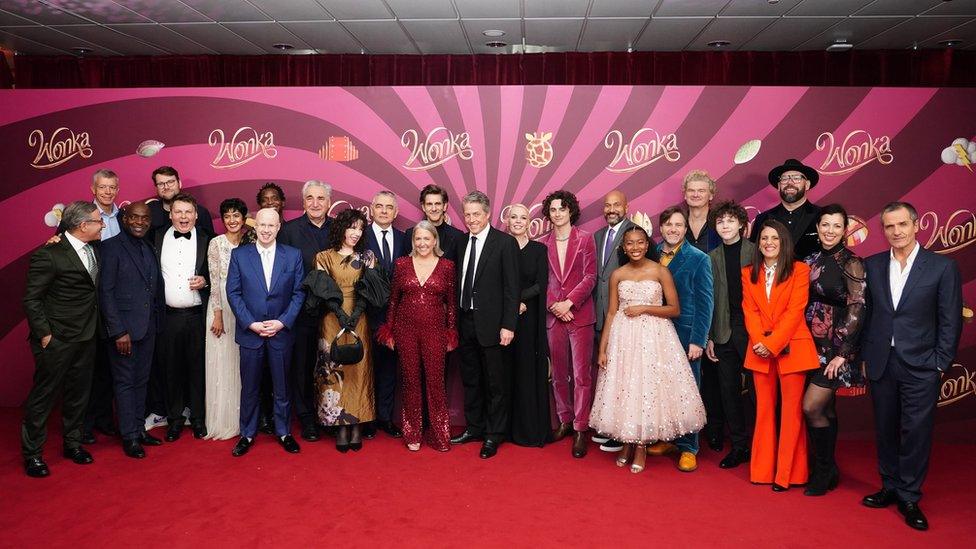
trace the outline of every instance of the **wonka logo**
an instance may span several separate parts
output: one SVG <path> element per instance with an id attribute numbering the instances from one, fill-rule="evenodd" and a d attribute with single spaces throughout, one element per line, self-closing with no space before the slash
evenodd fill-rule
<path id="1" fill-rule="evenodd" d="M 212 168 L 221 169 L 235 168 L 261 156 L 272 159 L 278 155 L 274 142 L 274 137 L 272 131 L 259 133 L 249 125 L 238 129 L 228 142 L 222 129 L 214 129 L 210 134 L 208 140 L 209 146 L 217 148 L 217 153 L 211 164 Z"/>
<path id="2" fill-rule="evenodd" d="M 77 133 L 66 127 L 59 127 L 51 135 L 48 140 L 41 129 L 35 129 L 28 136 L 28 146 L 37 148 L 36 155 L 31 163 L 32 167 L 39 169 L 50 169 L 58 166 L 77 156 L 86 159 L 91 157 L 93 153 L 88 132 L 81 132 Z"/>
<path id="3" fill-rule="evenodd" d="M 403 167 L 412 171 L 425 171 L 443 164 L 453 158 L 457 157 L 463 160 L 470 160 L 473 156 L 473 151 L 470 146 L 468 132 L 455 133 L 442 126 L 432 129 L 422 141 L 417 130 L 409 129 L 401 135 L 401 145 L 411 151 L 410 155 Z"/>
<path id="4" fill-rule="evenodd" d="M 952 404 L 968 396 L 976 394 L 976 371 L 969 371 L 964 365 L 957 363 L 953 363 L 949 369 L 941 375 L 941 384 L 937 406 L 940 407 Z"/>
<path id="5" fill-rule="evenodd" d="M 616 149 L 613 160 L 606 166 L 606 170 L 615 173 L 630 173 L 635 172 L 663 158 L 669 162 L 677 162 L 680 158 L 680 154 L 675 133 L 659 134 L 656 130 L 649 128 L 642 128 L 633 135 L 629 142 L 625 142 L 621 130 L 611 130 L 606 136 L 604 142 L 605 147 L 610 150 Z"/>
<path id="6" fill-rule="evenodd" d="M 931 229 L 931 233 L 924 247 L 934 252 L 944 254 L 955 252 L 976 242 L 976 215 L 968 209 L 961 209 L 951 213 L 942 224 L 938 215 L 933 211 L 926 212 L 919 219 L 919 230 L 924 231 Z"/>
<path id="7" fill-rule="evenodd" d="M 890 164 L 893 160 L 891 149 L 890 139 L 887 135 L 875 139 L 865 130 L 856 130 L 849 133 L 839 145 L 835 144 L 835 138 L 831 132 L 824 132 L 819 135 L 816 141 L 816 147 L 818 151 L 826 150 L 828 154 L 817 171 L 824 175 L 841 175 L 850 173 L 876 160 L 883 165 Z"/>

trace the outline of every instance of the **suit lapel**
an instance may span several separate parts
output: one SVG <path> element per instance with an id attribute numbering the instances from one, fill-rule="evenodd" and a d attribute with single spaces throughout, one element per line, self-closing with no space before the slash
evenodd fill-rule
<path id="1" fill-rule="evenodd" d="M 595 247 L 598 255 L 598 269 L 602 274 L 605 264 L 606 257 L 604 257 L 605 245 L 605 239 L 610 227 L 603 227 L 593 233 Z"/>
<path id="2" fill-rule="evenodd" d="M 91 277 L 89 272 L 82 261 L 67 237 L 64 237 L 59 244 L 61 247 L 62 253 L 67 257 L 68 261 L 75 269 L 80 271 L 85 274 L 85 278 L 94 286 L 94 282 Z M 96 265 L 98 260 L 96 256 Z"/>
<path id="3" fill-rule="evenodd" d="M 679 273 L 684 270 L 687 265 L 688 254 L 684 253 L 686 246 L 691 245 L 686 242 L 683 243 L 674 256 L 668 266 L 673 276 L 676 278 Z"/>
<path id="4" fill-rule="evenodd" d="M 913 288 L 924 274 L 924 266 L 927 261 L 926 250 L 920 248 L 913 264 L 910 272 L 902 291 L 899 305 L 905 302 Z M 886 284 L 889 288 L 890 295 L 890 284 Z M 916 246 L 922 246 L 918 242 Z"/>
<path id="5" fill-rule="evenodd" d="M 207 259 L 207 251 L 208 241 L 204 238 L 203 233 L 198 227 L 195 227 L 196 248 L 195 267 L 195 274 L 200 275 L 204 272 L 204 266 Z"/>
<path id="6" fill-rule="evenodd" d="M 139 245 L 134 246 L 133 244 L 125 234 L 120 234 L 115 237 L 118 238 L 122 238 L 122 246 L 125 250 L 132 260 L 143 279 L 149 282 L 150 280 L 147 272 L 146 271 L 141 251 L 137 246 Z"/>
<path id="7" fill-rule="evenodd" d="M 869 283 L 870 287 L 879 286 L 883 288 L 883 294 L 885 297 L 885 303 L 893 313 L 895 309 L 890 284 L 890 271 L 891 267 L 890 262 L 890 255 L 885 254 L 878 257 L 880 263 L 879 268 L 875 270 L 878 274 L 875 281 Z"/>
<path id="8" fill-rule="evenodd" d="M 772 312 L 774 310 L 772 302 L 776 297 L 777 288 L 775 284 L 772 289 L 769 297 L 766 296 L 765 290 L 766 278 L 764 269 L 760 271 L 758 279 L 758 284 L 752 286 L 758 294 L 756 297 L 756 301 L 767 320 L 771 321 L 773 317 Z"/>
<path id="9" fill-rule="evenodd" d="M 567 242 L 566 256 L 565 259 L 566 262 L 562 278 L 565 279 L 567 274 L 572 271 L 577 253 L 581 244 L 581 240 L 579 230 L 577 227 L 572 227 L 570 236 Z"/>
<path id="10" fill-rule="evenodd" d="M 276 245 L 272 269 L 270 288 L 268 291 L 269 294 L 273 292 L 281 277 L 284 269 L 284 252 L 281 247 L 281 245 Z M 262 267 L 262 276 L 263 274 L 263 265 Z"/>
<path id="11" fill-rule="evenodd" d="M 472 282 L 472 286 L 478 282 L 481 277 L 484 270 L 485 262 L 485 257 L 492 251 L 492 245 L 491 243 L 494 239 L 494 234 L 495 229 L 487 229 L 488 233 L 485 237 L 485 241 L 481 252 L 476 259 L 476 271 L 474 279 Z"/>
<path id="12" fill-rule="evenodd" d="M 546 237 L 547 260 L 548 260 L 550 272 L 555 274 L 561 282 L 563 278 L 563 273 L 559 267 L 558 258 L 558 252 L 556 248 L 557 244 L 553 233 L 550 232 Z"/>

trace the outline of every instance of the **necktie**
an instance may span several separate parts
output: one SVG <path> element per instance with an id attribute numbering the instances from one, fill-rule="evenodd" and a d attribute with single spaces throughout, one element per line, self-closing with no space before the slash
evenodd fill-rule
<path id="1" fill-rule="evenodd" d="M 392 267 L 392 261 L 390 247 L 388 242 L 387 237 L 388 230 L 382 230 L 382 258 L 385 269 L 389 272 Z"/>
<path id="2" fill-rule="evenodd" d="M 191 232 L 182 232 L 176 231 L 174 228 L 174 238 L 184 238 L 188 240 L 192 239 L 191 238 Z"/>
<path id="3" fill-rule="evenodd" d="M 611 252 L 613 248 L 614 230 L 612 227 L 608 231 L 604 249 L 603 254 L 603 264 L 606 265 L 608 261 Z"/>
<path id="4" fill-rule="evenodd" d="M 468 263 L 466 268 L 462 292 L 462 309 L 469 310 L 473 309 L 473 299 L 472 292 L 473 280 L 475 272 L 476 258 L 476 245 L 477 239 L 473 235 L 470 239 L 468 259 Z"/>
<path id="5" fill-rule="evenodd" d="M 85 244 L 82 249 L 84 250 L 88 262 L 87 269 L 93 282 L 95 282 L 97 277 L 98 269 L 92 247 L 90 244 Z"/>

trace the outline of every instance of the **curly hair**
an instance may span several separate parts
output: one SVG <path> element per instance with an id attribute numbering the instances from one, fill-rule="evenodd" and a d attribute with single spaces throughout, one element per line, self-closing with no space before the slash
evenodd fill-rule
<path id="1" fill-rule="evenodd" d="M 262 195 L 266 190 L 271 189 L 275 191 L 279 198 L 282 203 L 286 202 L 285 201 L 285 195 L 283 190 L 280 186 L 273 182 L 267 182 L 261 187 L 257 193 L 256 198 L 256 202 L 260 207 Z"/>
<path id="2" fill-rule="evenodd" d="M 542 210 L 547 219 L 551 222 L 549 211 L 551 204 L 554 200 L 561 200 L 561 204 L 569 209 L 570 213 L 570 221 L 572 225 L 576 225 L 580 217 L 581 212 L 578 200 L 574 194 L 568 191 L 562 190 L 558 190 L 549 194 L 544 200 Z"/>
<path id="3" fill-rule="evenodd" d="M 739 235 L 743 237 L 748 227 L 748 214 L 744 207 L 733 200 L 723 200 L 713 207 L 710 213 L 710 221 L 713 228 L 717 225 L 717 221 L 727 216 L 732 217 L 739 221 L 740 225 Z"/>
<path id="4" fill-rule="evenodd" d="M 346 230 L 354 226 L 356 222 L 361 223 L 363 230 L 367 230 L 367 221 L 364 213 L 356 209 L 350 208 L 340 212 L 335 218 L 331 225 L 329 232 L 329 248 L 338 251 L 342 248 L 345 237 Z M 354 248 L 355 252 L 361 253 L 365 251 L 366 243 L 365 233 L 357 243 Z"/>

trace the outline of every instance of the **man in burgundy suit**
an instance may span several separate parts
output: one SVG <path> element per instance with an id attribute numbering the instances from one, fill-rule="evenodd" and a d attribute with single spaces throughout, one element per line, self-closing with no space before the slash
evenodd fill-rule
<path id="1" fill-rule="evenodd" d="M 540 240 L 548 249 L 549 277 L 546 300 L 548 312 L 547 323 L 554 395 L 560 425 L 554 434 L 554 440 L 560 440 L 575 430 L 572 454 L 576 459 L 585 456 L 587 449 L 585 434 L 589 427 L 589 415 L 593 397 L 592 364 L 594 337 L 595 311 L 592 295 L 596 282 L 596 252 L 594 240 L 591 234 L 576 227 L 580 214 L 579 204 L 575 196 L 568 191 L 558 190 L 547 196 L 543 204 L 543 210 L 553 226 L 552 231 Z"/>

